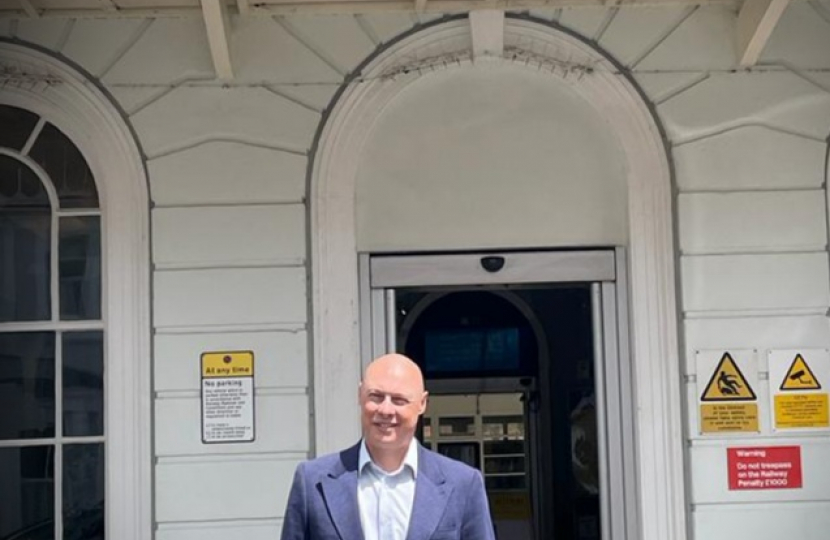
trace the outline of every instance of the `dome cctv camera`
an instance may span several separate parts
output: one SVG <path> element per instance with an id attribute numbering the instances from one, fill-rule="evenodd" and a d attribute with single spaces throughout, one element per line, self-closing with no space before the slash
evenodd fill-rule
<path id="1" fill-rule="evenodd" d="M 481 258 L 480 263 L 483 269 L 488 272 L 493 273 L 500 271 L 504 267 L 505 261 L 504 257 L 498 256 L 486 256 Z"/>

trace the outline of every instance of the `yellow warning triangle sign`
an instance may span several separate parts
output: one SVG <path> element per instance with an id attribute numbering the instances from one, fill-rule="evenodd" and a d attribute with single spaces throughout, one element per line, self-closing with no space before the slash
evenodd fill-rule
<path id="1" fill-rule="evenodd" d="M 714 372 L 701 397 L 701 401 L 707 402 L 716 401 L 756 401 L 756 395 L 733 359 L 727 351 L 721 359 Z"/>
<path id="2" fill-rule="evenodd" d="M 795 357 L 780 387 L 781 390 L 787 391 L 810 390 L 816 390 L 821 389 L 821 385 L 800 353 L 795 356 Z"/>

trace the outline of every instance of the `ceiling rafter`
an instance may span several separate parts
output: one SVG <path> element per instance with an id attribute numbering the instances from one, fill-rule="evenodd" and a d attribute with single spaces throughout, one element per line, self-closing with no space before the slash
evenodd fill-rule
<path id="1" fill-rule="evenodd" d="M 229 45 L 230 29 L 227 8 L 224 0 L 201 0 L 202 11 L 207 32 L 207 36 L 217 78 L 225 80 L 232 79 L 233 75 Z"/>
<path id="2" fill-rule="evenodd" d="M 737 28 L 737 48 L 739 64 L 743 67 L 750 67 L 756 64 L 774 29 L 791 0 L 745 0 L 738 15 Z"/>
<path id="3" fill-rule="evenodd" d="M 34 5 L 31 0 L 18 0 L 19 3 L 24 12 L 31 18 L 40 18 L 40 13 Z"/>
<path id="4" fill-rule="evenodd" d="M 241 16 L 248 16 L 250 13 L 250 5 L 249 0 L 236 0 L 236 3 L 238 11 Z"/>

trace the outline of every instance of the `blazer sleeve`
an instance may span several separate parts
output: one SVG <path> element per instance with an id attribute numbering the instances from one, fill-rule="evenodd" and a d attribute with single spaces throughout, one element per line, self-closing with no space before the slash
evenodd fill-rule
<path id="1" fill-rule="evenodd" d="M 474 471 L 470 476 L 470 480 L 467 485 L 465 496 L 467 501 L 465 509 L 461 532 L 461 540 L 495 540 L 495 535 L 484 483 L 480 471 Z"/>
<path id="2" fill-rule="evenodd" d="M 301 463 L 296 468 L 285 511 L 281 536 L 281 540 L 309 540 L 308 533 L 308 521 L 307 502 L 304 467 L 305 463 Z"/>

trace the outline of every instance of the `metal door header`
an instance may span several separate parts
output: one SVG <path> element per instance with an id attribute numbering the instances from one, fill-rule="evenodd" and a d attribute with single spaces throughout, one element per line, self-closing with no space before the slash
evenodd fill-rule
<path id="1" fill-rule="evenodd" d="M 597 282 L 615 281 L 616 277 L 615 264 L 615 252 L 611 250 L 552 252 L 511 252 L 438 255 L 373 255 L 370 260 L 370 288 L 437 286 L 538 283 Z"/>

